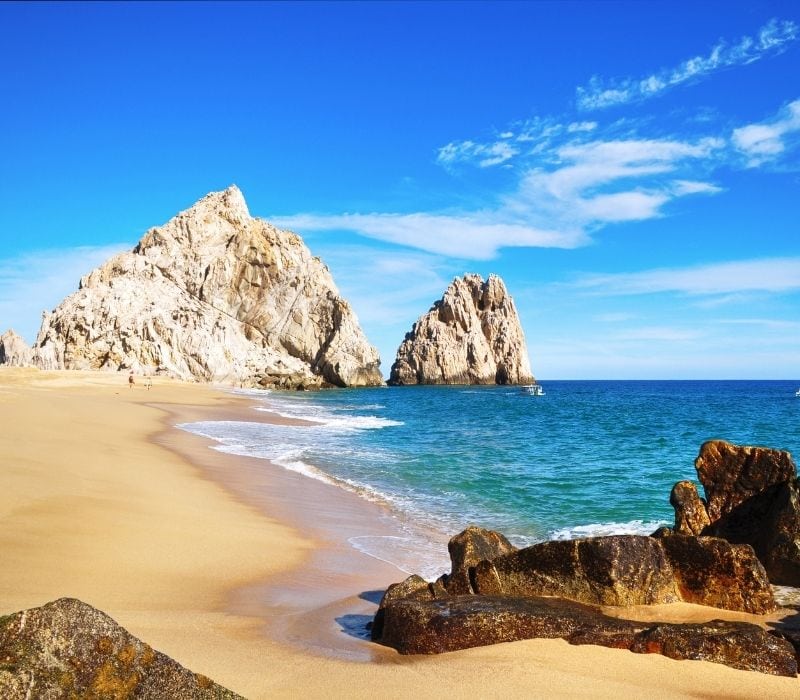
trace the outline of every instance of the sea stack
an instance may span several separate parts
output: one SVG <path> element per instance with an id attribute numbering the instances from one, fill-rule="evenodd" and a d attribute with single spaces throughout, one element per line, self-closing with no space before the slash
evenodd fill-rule
<path id="1" fill-rule="evenodd" d="M 325 264 L 312 255 L 299 236 L 250 215 L 241 191 L 234 186 L 209 194 L 159 228 L 149 229 L 133 251 L 119 254 L 81 279 L 79 289 L 45 317 L 34 347 L 35 363 L 44 368 L 128 370 L 156 372 L 187 380 L 213 381 L 240 385 L 285 388 L 379 385 L 383 383 L 377 350 L 368 343 L 348 302 L 341 297 Z"/>
<path id="2" fill-rule="evenodd" d="M 426 384 L 529 384 L 534 382 L 524 336 L 515 305 L 501 278 L 491 274 L 486 282 L 478 274 L 468 274 L 461 278 L 454 279 L 441 298 L 414 325 L 400 346 L 390 374 L 389 384 L 398 385 Z"/>

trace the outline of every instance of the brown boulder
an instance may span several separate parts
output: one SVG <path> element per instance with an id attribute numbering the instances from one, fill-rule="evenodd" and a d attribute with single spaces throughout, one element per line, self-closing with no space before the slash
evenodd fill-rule
<path id="1" fill-rule="evenodd" d="M 451 562 L 451 572 L 444 582 L 446 589 L 451 595 L 466 594 L 474 592 L 470 583 L 469 570 L 484 560 L 492 560 L 500 556 L 511 553 L 518 550 L 503 535 L 497 532 L 471 526 L 449 540 L 448 546 Z"/>
<path id="2" fill-rule="evenodd" d="M 704 488 L 707 504 L 707 512 L 712 523 L 745 501 L 760 493 L 769 487 L 797 477 L 796 467 L 789 452 L 761 447 L 745 446 L 738 446 L 722 440 L 712 440 L 703 444 L 695 461 L 695 466 L 700 480 Z"/>
<path id="3" fill-rule="evenodd" d="M 709 525 L 710 521 L 705 504 L 699 496 L 695 485 L 689 481 L 680 481 L 675 484 L 670 495 L 670 504 L 675 508 L 675 518 L 674 531 L 679 534 L 692 535 L 700 535 L 705 527 Z"/>
<path id="4" fill-rule="evenodd" d="M 497 643 L 536 638 L 563 638 L 573 644 L 594 644 L 642 653 L 660 653 L 675 659 L 701 659 L 737 668 L 784 676 L 796 676 L 797 663 L 792 645 L 755 625 L 715 621 L 709 623 L 688 625 L 641 623 L 610 617 L 579 603 L 551 598 L 514 598 L 491 596 L 457 596 L 428 602 L 408 600 L 395 601 L 385 609 L 385 625 L 381 641 L 404 654 L 432 654 Z"/>
<path id="5" fill-rule="evenodd" d="M 431 600 L 436 597 L 427 581 L 414 573 L 403 581 L 389 586 L 382 597 L 371 627 L 371 639 L 379 639 L 383 633 L 384 617 L 384 609 L 389 605 L 400 600 Z"/>
<path id="6" fill-rule="evenodd" d="M 671 567 L 659 540 L 644 536 L 620 535 L 573 540 L 544 542 L 476 565 L 472 577 L 473 588 L 477 594 L 521 597 L 556 596 L 590 604 L 620 606 L 676 602 L 679 598 Z"/>
<path id="7" fill-rule="evenodd" d="M 43 606 L 0 618 L 0 697 L 7 698 L 147 698 L 151 700 L 170 700 L 174 698 L 227 700 L 241 697 L 203 676 L 192 672 L 133 636 L 102 612 L 78 600 L 63 598 Z"/>
<path id="8" fill-rule="evenodd" d="M 749 545 L 734 545 L 725 540 L 712 537 L 698 537 L 674 534 L 659 540 L 671 566 L 680 598 L 686 602 L 757 614 L 764 614 L 776 608 L 772 590 L 764 568 Z"/>

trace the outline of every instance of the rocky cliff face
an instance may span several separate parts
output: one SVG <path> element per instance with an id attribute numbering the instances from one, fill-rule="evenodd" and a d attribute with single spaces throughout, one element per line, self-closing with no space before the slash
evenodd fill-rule
<path id="1" fill-rule="evenodd" d="M 419 318 L 398 349 L 396 360 L 392 367 L 389 383 L 398 385 L 421 384 L 528 384 L 534 381 L 529 362 L 525 339 L 514 303 L 501 278 L 491 274 L 486 282 L 479 275 L 471 274 L 452 282 L 441 299 L 435 303 L 429 312 Z"/>
<path id="2" fill-rule="evenodd" d="M 349 304 L 341 297 L 326 266 L 310 252 L 298 236 L 250 216 L 242 193 L 234 186 L 224 191 L 211 193 L 161 227 L 150 229 L 133 251 L 118 255 L 80 280 L 80 288 L 50 314 L 46 314 L 34 348 L 36 363 L 43 368 L 94 369 L 155 371 L 184 379 L 289 388 L 329 385 L 346 386 L 382 384 L 377 351 L 367 341 Z"/>
<path id="3" fill-rule="evenodd" d="M 32 362 L 32 349 L 27 344 L 23 338 L 16 333 L 13 329 L 10 329 L 0 336 L 0 365 L 19 366 L 29 366 Z"/>

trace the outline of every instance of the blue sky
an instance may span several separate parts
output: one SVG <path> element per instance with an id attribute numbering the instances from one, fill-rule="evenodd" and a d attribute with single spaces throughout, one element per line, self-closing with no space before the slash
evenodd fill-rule
<path id="1" fill-rule="evenodd" d="M 604 2 L 507 3 L 1 3 L 0 8 L 0 237 L 0 328 L 14 327 L 32 342 L 42 313 L 76 288 L 80 276 L 205 194 L 235 183 L 242 189 L 252 214 L 297 231 L 327 264 L 381 355 L 386 374 L 404 334 L 456 276 L 468 272 L 502 275 L 517 303 L 537 378 L 800 378 L 800 9 L 795 2 Z"/>

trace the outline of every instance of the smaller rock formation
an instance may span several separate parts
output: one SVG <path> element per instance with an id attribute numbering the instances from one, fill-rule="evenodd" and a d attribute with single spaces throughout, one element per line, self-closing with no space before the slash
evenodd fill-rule
<path id="1" fill-rule="evenodd" d="M 705 490 L 708 515 L 712 523 L 731 511 L 745 501 L 755 496 L 771 486 L 797 477 L 796 467 L 790 453 L 784 451 L 760 447 L 738 446 L 722 440 L 712 440 L 703 444 L 695 463 L 698 476 Z"/>
<path id="2" fill-rule="evenodd" d="M 195 700 L 243 700 L 240 696 L 215 683 L 206 677 L 192 672 L 133 636 L 102 612 L 76 599 L 63 598 L 45 605 L 0 618 L 0 697 L 21 700 L 29 698 L 147 698 L 151 700 L 172 700 L 176 698 L 191 698 Z"/>
<path id="3" fill-rule="evenodd" d="M 23 338 L 16 333 L 13 329 L 8 329 L 0 338 L 0 365 L 23 367 L 32 365 L 32 350 L 27 344 Z"/>
<path id="4" fill-rule="evenodd" d="M 492 560 L 503 555 L 512 553 L 518 550 L 502 534 L 473 526 L 471 526 L 449 540 L 448 549 L 451 561 L 451 573 L 443 577 L 441 581 L 447 592 L 451 595 L 474 593 L 470 580 L 470 570 L 483 560 Z"/>
<path id="5" fill-rule="evenodd" d="M 529 362 L 526 343 L 514 303 L 501 278 L 491 274 L 486 282 L 477 274 L 469 274 L 452 282 L 441 299 L 435 303 L 427 313 L 419 318 L 400 346 L 390 374 L 389 384 L 398 385 L 425 384 L 530 384 L 534 381 Z"/>
<path id="6" fill-rule="evenodd" d="M 678 534 L 693 535 L 700 535 L 710 523 L 705 503 L 699 496 L 695 485 L 688 481 L 680 481 L 675 484 L 670 495 L 670 503 L 675 510 L 675 519 L 674 532 Z"/>
<path id="7" fill-rule="evenodd" d="M 695 466 L 706 495 L 705 501 L 701 500 L 691 482 L 677 482 L 669 500 L 675 508 L 675 533 L 700 534 L 722 538 L 733 543 L 751 545 L 764 566 L 771 583 L 800 587 L 800 486 L 794 462 L 789 452 L 761 447 L 738 446 L 718 439 L 702 444 Z"/>

